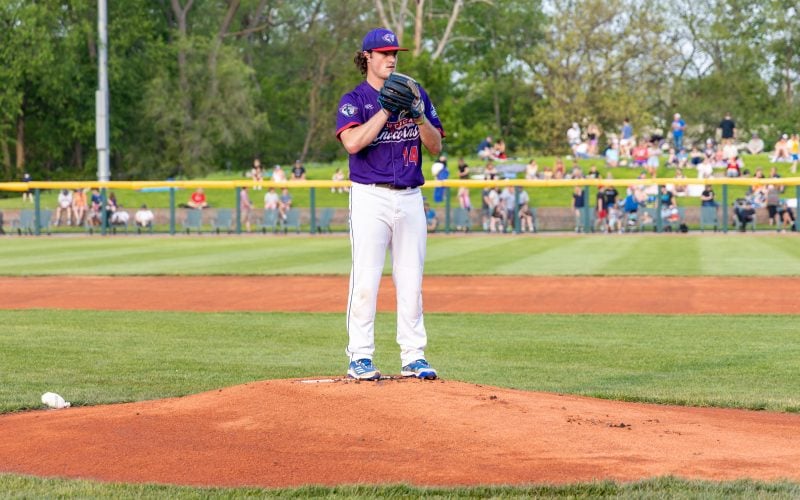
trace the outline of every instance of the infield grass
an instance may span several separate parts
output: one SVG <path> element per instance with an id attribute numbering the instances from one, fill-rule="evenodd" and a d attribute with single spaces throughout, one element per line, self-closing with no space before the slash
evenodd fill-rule
<path id="1" fill-rule="evenodd" d="M 709 234 L 575 235 L 518 236 L 510 235 L 436 235 L 428 239 L 426 275 L 568 275 L 763 276 L 800 276 L 800 240 L 794 235 L 771 234 Z M 259 275 L 348 274 L 350 269 L 350 246 L 348 236 L 205 236 L 107 237 L 17 237 L 0 239 L 0 275 L 14 276 L 31 275 Z"/>
<path id="2" fill-rule="evenodd" d="M 57 497 L 138 499 L 155 498 L 188 499 L 289 498 L 366 499 L 382 498 L 387 499 L 510 498 L 635 498 L 640 499 L 661 498 L 682 499 L 686 498 L 721 499 L 790 499 L 800 497 L 800 485 L 788 482 L 769 483 L 745 480 L 716 483 L 707 481 L 687 481 L 671 477 L 666 477 L 624 484 L 609 482 L 584 483 L 561 486 L 548 486 L 510 487 L 506 486 L 461 488 L 419 488 L 403 485 L 371 486 L 339 486 L 330 488 L 315 486 L 281 489 L 233 488 L 199 488 L 146 484 L 111 484 L 80 480 L 44 479 L 25 476 L 0 474 L 0 491 L 25 491 L 24 497 L 34 498 Z M 10 495 L 0 493 L 0 497 L 5 498 Z M 11 498 L 18 497 L 12 493 Z"/>
<path id="3" fill-rule="evenodd" d="M 795 316 L 677 316 L 427 314 L 426 323 L 430 333 L 429 358 L 447 379 L 520 389 L 577 394 L 612 399 L 688 405 L 730 407 L 800 412 L 800 375 L 796 366 L 800 355 L 800 337 Z M 0 312 L 0 366 L 4 367 L 0 389 L 0 412 L 42 407 L 38 398 L 46 391 L 57 392 L 78 406 L 180 396 L 257 380 L 343 375 L 346 369 L 344 314 L 127 312 L 27 310 Z M 399 352 L 394 340 L 394 314 L 380 314 L 376 326 L 376 363 L 387 374 L 399 373 Z"/>

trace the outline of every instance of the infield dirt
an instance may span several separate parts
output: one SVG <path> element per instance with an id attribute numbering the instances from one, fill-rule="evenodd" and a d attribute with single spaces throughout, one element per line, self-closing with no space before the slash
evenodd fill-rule
<path id="1" fill-rule="evenodd" d="M 336 380 L 317 383 L 289 380 L 261 381 L 180 398 L 114 405 L 0 415 L 0 471 L 114 481 L 230 486 L 253 485 L 275 487 L 309 484 L 406 483 L 417 485 L 567 483 L 597 479 L 628 481 L 664 475 L 717 480 L 743 478 L 800 480 L 800 415 L 762 412 L 627 403 L 475 385 L 454 381 L 387 380 L 374 383 Z M 750 279 L 720 278 L 615 278 L 425 277 L 425 311 L 485 311 L 521 313 L 798 313 L 798 302 L 779 289 L 796 290 L 800 280 L 788 278 L 760 279 L 756 288 Z M 70 278 L 51 278 L 0 278 L 0 288 L 14 292 L 4 295 L 3 308 L 17 309 L 34 307 L 96 309 L 342 311 L 346 296 L 346 277 Z M 383 285 L 379 309 L 393 310 L 391 284 Z M 639 287 L 629 298 L 597 290 L 626 290 L 625 286 Z M 65 288 L 87 291 L 79 297 L 62 293 Z"/>

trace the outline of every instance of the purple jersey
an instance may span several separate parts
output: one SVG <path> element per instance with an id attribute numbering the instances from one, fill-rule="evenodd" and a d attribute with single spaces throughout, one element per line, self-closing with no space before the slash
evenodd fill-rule
<path id="1" fill-rule="evenodd" d="M 405 187 L 417 187 L 425 183 L 422 171 L 422 146 L 419 128 L 409 116 L 401 119 L 394 113 L 373 142 L 356 154 L 351 154 L 349 158 L 350 181 L 364 184 L 387 183 Z M 366 123 L 375 113 L 382 111 L 378 101 L 379 91 L 364 81 L 352 91 L 342 96 L 338 107 L 336 135 L 338 139 L 343 130 Z M 444 132 L 436 111 L 424 89 L 420 88 L 420 93 L 424 103 L 426 119 L 444 136 Z"/>

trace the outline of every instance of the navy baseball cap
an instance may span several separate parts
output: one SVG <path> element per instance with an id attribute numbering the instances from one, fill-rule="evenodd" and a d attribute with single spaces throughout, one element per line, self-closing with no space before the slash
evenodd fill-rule
<path id="1" fill-rule="evenodd" d="M 380 52 L 395 51 L 407 51 L 408 49 L 399 47 L 396 35 L 391 30 L 384 28 L 376 28 L 367 33 L 362 42 L 362 51 L 376 51 Z"/>

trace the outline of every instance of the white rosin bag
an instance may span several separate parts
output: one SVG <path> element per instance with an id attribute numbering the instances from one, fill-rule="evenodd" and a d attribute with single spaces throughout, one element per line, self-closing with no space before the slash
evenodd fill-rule
<path id="1" fill-rule="evenodd" d="M 51 408 L 58 409 L 67 408 L 71 406 L 71 403 L 64 400 L 64 398 L 58 394 L 51 392 L 47 392 L 42 395 L 41 399 L 42 403 L 46 405 Z"/>

